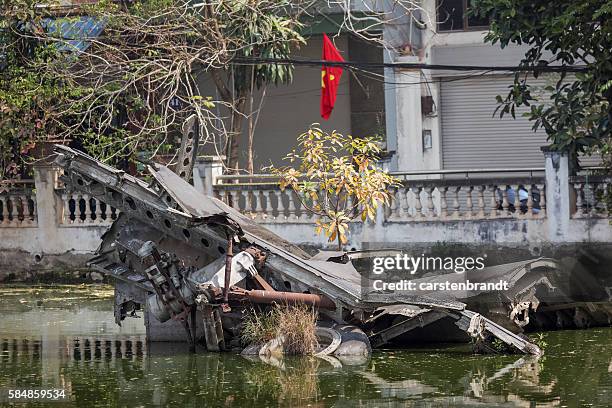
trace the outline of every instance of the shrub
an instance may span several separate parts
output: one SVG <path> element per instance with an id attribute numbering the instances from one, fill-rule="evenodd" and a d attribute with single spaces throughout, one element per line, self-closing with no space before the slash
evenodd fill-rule
<path id="1" fill-rule="evenodd" d="M 302 305 L 274 305 L 271 309 L 264 313 L 258 313 L 253 310 L 245 318 L 241 337 L 245 344 L 262 344 L 281 336 L 283 337 L 283 348 L 284 354 L 314 354 L 318 344 L 316 334 L 316 326 L 317 314 L 315 310 L 309 307 Z"/>

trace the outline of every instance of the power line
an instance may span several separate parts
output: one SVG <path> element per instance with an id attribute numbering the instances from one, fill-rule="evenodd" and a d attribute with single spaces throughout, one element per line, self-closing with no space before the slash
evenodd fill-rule
<path id="1" fill-rule="evenodd" d="M 391 89 L 395 90 L 414 85 L 426 85 L 428 86 L 433 83 L 442 83 L 455 82 L 483 77 L 487 72 L 483 73 L 432 79 L 434 80 L 426 80 L 405 82 L 387 81 L 381 76 L 379 77 L 369 76 L 375 73 L 373 73 L 359 69 L 354 71 L 356 71 L 365 77 L 378 82 L 384 85 L 391 85 Z M 303 95 L 319 93 L 321 89 L 321 86 L 298 91 L 271 94 L 266 97 L 271 98 L 294 97 Z M 347 95 L 349 94 L 338 91 L 339 96 Z"/>
<path id="2" fill-rule="evenodd" d="M 384 85 L 391 85 L 390 89 L 393 90 L 401 89 L 408 86 L 417 85 L 424 85 L 429 86 L 434 83 L 445 83 L 463 81 L 481 77 L 487 74 L 485 73 L 449 77 L 445 78 L 437 78 L 433 80 L 426 80 L 411 82 L 400 82 L 386 81 L 382 78 L 375 78 L 371 77 L 371 79 L 381 83 Z M 321 88 L 320 87 L 311 88 L 299 91 L 286 92 L 280 93 L 273 93 L 266 96 L 267 99 L 290 98 L 320 93 Z M 337 96 L 344 96 L 349 95 L 349 93 L 339 91 Z M 428 93 L 431 94 L 431 88 Z"/>
<path id="3" fill-rule="evenodd" d="M 438 77 L 430 79 L 425 79 L 417 81 L 390 81 L 386 80 L 385 75 L 359 68 L 355 68 L 351 67 L 350 70 L 358 73 L 368 78 L 382 83 L 386 85 L 391 85 L 402 86 L 419 85 L 421 84 L 428 85 L 435 82 L 439 83 L 448 82 L 452 82 L 472 79 L 482 77 L 492 72 L 490 70 L 477 72 L 464 75 L 460 75 L 445 77 Z"/>
<path id="4" fill-rule="evenodd" d="M 572 65 L 574 66 L 560 65 L 556 66 L 550 65 L 524 66 L 484 66 L 462 65 L 453 65 L 418 63 L 392 62 L 393 63 L 375 62 L 353 61 L 331 61 L 316 59 L 282 58 L 236 58 L 229 62 L 236 65 L 282 65 L 321 66 L 355 68 L 367 68 L 371 69 L 392 68 L 436 70 L 459 71 L 479 71 L 502 72 L 529 72 L 533 71 L 542 72 L 587 72 L 587 67 L 583 65 Z"/>
<path id="5" fill-rule="evenodd" d="M 482 72 L 468 74 L 449 77 L 441 77 L 429 80 L 425 79 L 418 81 L 399 82 L 395 81 L 388 81 L 384 79 L 384 75 L 362 69 L 352 68 L 350 70 L 372 80 L 391 87 L 389 89 L 395 90 L 414 85 L 425 85 L 429 87 L 432 83 L 442 83 L 455 82 L 479 78 L 488 74 L 486 71 Z M 318 87 L 311 88 L 304 90 L 280 93 L 268 95 L 268 98 L 277 98 L 301 96 L 301 95 L 312 94 L 320 92 L 320 86 Z M 339 92 L 338 95 L 348 95 L 345 93 Z"/>
<path id="6" fill-rule="evenodd" d="M 509 71 L 512 68 L 517 72 L 521 72 L 520 67 L 495 67 L 435 65 L 406 63 L 393 63 L 389 64 L 366 62 L 344 61 L 342 66 L 365 77 L 391 87 L 391 89 L 399 89 L 406 86 L 417 85 L 425 85 L 429 87 L 432 83 L 442 83 L 468 80 L 481 77 L 486 75 L 505 70 Z M 384 74 L 368 70 L 367 68 L 382 68 L 390 66 L 395 67 L 399 66 L 426 67 L 425 69 L 436 69 L 439 67 L 446 69 L 449 67 L 457 68 L 467 74 L 448 77 L 439 77 L 432 79 L 427 79 L 412 81 L 390 81 L 386 79 Z M 310 68 L 315 68 L 320 69 L 323 64 L 328 65 L 337 64 L 340 62 L 330 62 L 322 60 L 298 59 L 247 58 L 237 58 L 229 63 L 239 65 L 268 64 L 282 64 L 286 65 L 293 64 L 293 61 L 299 61 L 298 65 Z M 321 88 L 313 88 L 307 90 L 288 92 L 270 96 L 274 98 L 279 97 L 290 97 L 319 92 Z M 578 69 L 586 69 L 586 66 L 556 66 L 549 70 L 549 72 L 559 72 L 559 68 Z M 528 71 L 525 67 L 523 72 Z M 468 71 L 473 69 L 473 73 Z"/>

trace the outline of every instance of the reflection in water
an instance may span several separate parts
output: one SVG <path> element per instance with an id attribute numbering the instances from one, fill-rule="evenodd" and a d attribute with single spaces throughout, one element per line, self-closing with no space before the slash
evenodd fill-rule
<path id="1" fill-rule="evenodd" d="M 184 344 L 146 344 L 141 320 L 129 320 L 121 329 L 112 322 L 112 300 L 102 295 L 91 297 L 87 288 L 63 288 L 51 290 L 0 291 L 0 390 L 11 388 L 64 388 L 70 395 L 70 401 L 52 406 L 262 406 L 513 406 L 577 406 L 589 404 L 606 407 L 612 399 L 612 328 L 546 333 L 546 355 L 539 359 L 517 356 L 474 356 L 464 346 L 378 351 L 368 360 L 329 358 L 286 358 L 282 360 L 248 359 L 232 353 L 188 355 Z"/>
<path id="2" fill-rule="evenodd" d="M 262 394 L 269 394 L 272 398 L 276 397 L 279 405 L 288 406 L 297 406 L 306 401 L 320 401 L 320 390 L 317 375 L 322 360 L 313 357 L 309 358 L 301 358 L 285 359 L 282 364 L 278 366 L 278 361 L 270 361 L 266 358 L 262 359 L 263 364 L 256 362 L 244 373 L 245 381 L 253 386 L 245 390 L 251 398 L 255 399 Z"/>

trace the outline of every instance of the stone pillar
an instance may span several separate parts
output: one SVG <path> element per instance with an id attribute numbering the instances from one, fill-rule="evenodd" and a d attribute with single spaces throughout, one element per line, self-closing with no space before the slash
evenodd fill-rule
<path id="1" fill-rule="evenodd" d="M 195 188 L 200 192 L 213 198 L 214 194 L 213 187 L 216 182 L 216 178 L 223 174 L 223 162 L 225 158 L 224 156 L 201 156 L 203 157 L 198 157 L 194 166 L 193 175 L 193 183 Z"/>
<path id="2" fill-rule="evenodd" d="M 58 175 L 58 169 L 50 165 L 40 165 L 33 168 L 35 186 L 36 190 L 36 201 L 38 225 L 37 241 L 38 239 L 37 247 L 48 253 L 56 253 L 56 248 L 59 244 L 57 234 L 58 223 L 62 207 L 55 193 L 55 187 L 57 183 Z"/>
<path id="3" fill-rule="evenodd" d="M 425 167 L 422 145 L 422 126 L 421 103 L 421 74 L 420 70 L 411 70 L 408 69 L 397 72 L 395 81 L 407 84 L 397 87 L 396 93 L 397 101 L 396 107 L 397 123 L 397 144 L 398 170 L 402 171 L 415 170 L 421 170 Z M 399 62 L 407 62 L 414 63 L 419 62 L 417 57 L 406 56 L 398 59 Z"/>
<path id="4" fill-rule="evenodd" d="M 546 187 L 545 191 L 546 207 L 546 212 L 549 240 L 553 242 L 568 241 L 572 239 L 569 235 L 570 211 L 569 161 L 567 152 L 552 151 L 549 147 L 541 147 L 545 157 L 545 167 Z"/>
<path id="5" fill-rule="evenodd" d="M 440 135 L 437 116 L 433 117 L 433 113 L 429 115 L 423 115 L 421 103 L 423 96 L 432 96 L 438 105 L 437 88 L 433 82 L 424 92 L 422 84 L 424 80 L 421 70 L 411 69 L 403 69 L 396 72 L 396 82 L 403 84 L 396 89 L 397 146 L 398 170 L 404 171 L 436 170 L 442 168 Z M 411 63 L 424 62 L 416 56 L 405 56 L 398 58 L 398 62 Z M 432 175 L 424 176 L 420 175 L 415 177 L 408 177 L 408 179 L 437 179 L 439 175 Z M 431 140 L 431 146 L 426 146 L 424 142 L 424 132 L 428 135 L 427 139 Z"/>

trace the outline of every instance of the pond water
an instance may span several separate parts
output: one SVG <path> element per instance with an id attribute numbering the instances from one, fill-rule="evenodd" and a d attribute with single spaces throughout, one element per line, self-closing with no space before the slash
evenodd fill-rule
<path id="1" fill-rule="evenodd" d="M 29 402 L 28 406 L 116 406 L 263 407 L 278 406 L 393 407 L 502 406 L 506 407 L 565 406 L 612 406 L 612 328 L 598 328 L 581 331 L 563 331 L 544 333 L 545 355 L 541 359 L 519 356 L 475 356 L 464 346 L 441 346 L 401 350 L 379 350 L 367 361 L 311 358 L 287 358 L 282 361 L 248 359 L 232 353 L 210 353 L 188 354 L 186 344 L 145 344 L 142 319 L 128 319 L 121 328 L 114 324 L 112 313 L 112 287 L 56 286 L 50 287 L 0 287 L 0 407 L 8 404 L 8 389 L 65 389 L 66 398 L 58 402 Z"/>

